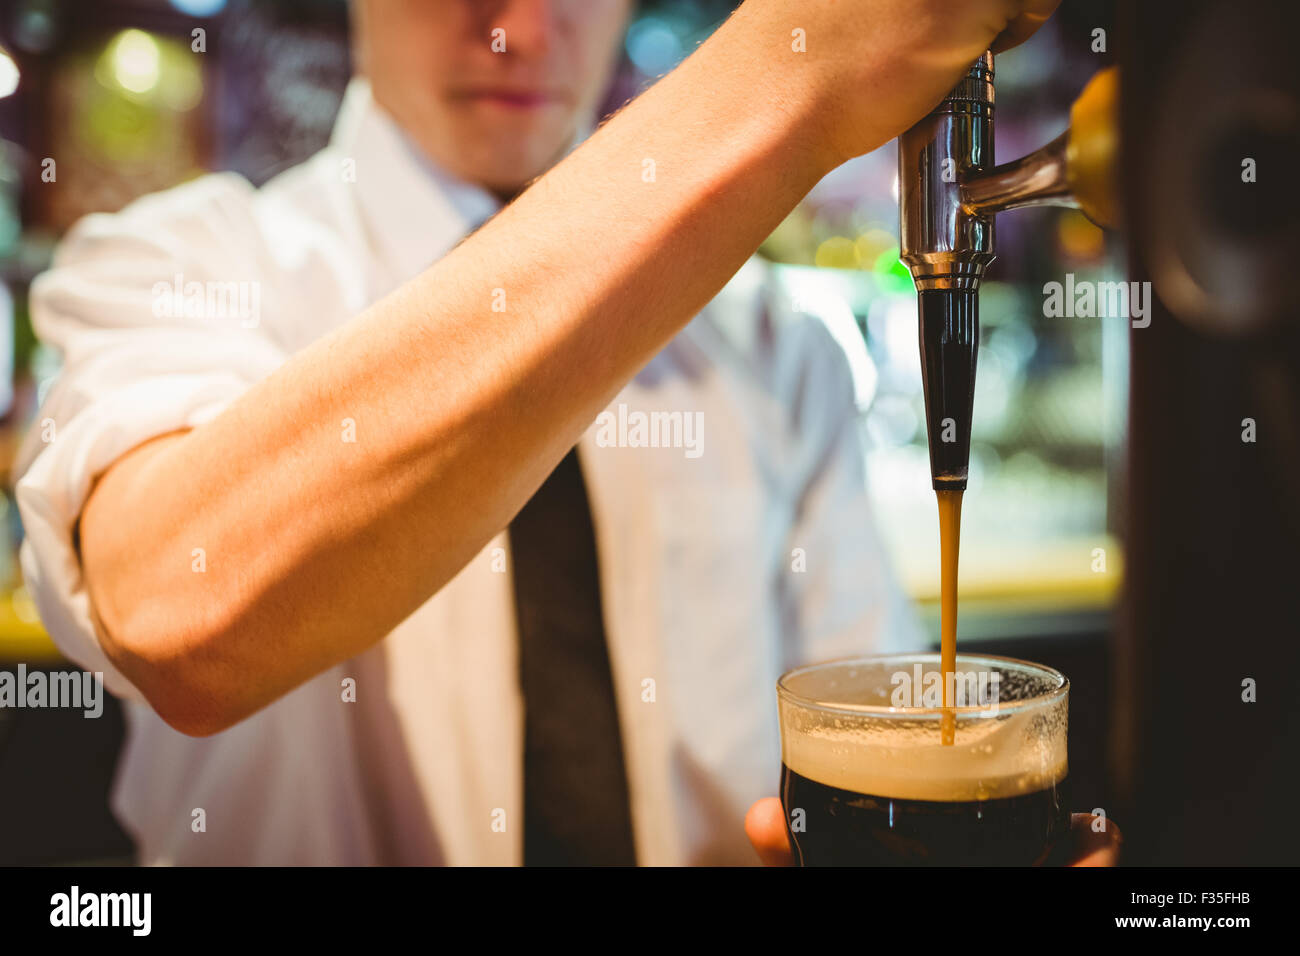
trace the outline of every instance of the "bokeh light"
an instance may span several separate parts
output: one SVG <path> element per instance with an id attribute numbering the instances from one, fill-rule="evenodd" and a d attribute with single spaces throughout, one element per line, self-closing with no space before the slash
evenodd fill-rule
<path id="1" fill-rule="evenodd" d="M 138 29 L 128 29 L 119 33 L 108 43 L 95 65 L 95 77 L 104 88 L 134 102 L 181 112 L 194 108 L 202 99 L 204 84 L 199 59 L 189 53 L 188 47 L 173 40 L 158 37 Z"/>
<path id="2" fill-rule="evenodd" d="M 117 35 L 110 43 L 105 53 L 113 81 L 124 90 L 133 93 L 142 94 L 150 92 L 157 86 L 161 71 L 161 55 L 157 42 L 149 34 L 137 29 L 128 29 Z"/>
<path id="3" fill-rule="evenodd" d="M 20 77 L 18 67 L 10 55 L 4 49 L 0 47 L 0 99 L 12 95 L 18 88 Z"/>
<path id="4" fill-rule="evenodd" d="M 1057 229 L 1057 237 L 1063 254 L 1073 260 L 1091 261 L 1101 258 L 1105 252 L 1105 233 L 1082 214 L 1075 210 L 1064 210 L 1059 218 Z"/>
<path id="5" fill-rule="evenodd" d="M 227 0 L 170 0 L 172 6 L 182 13 L 190 16 L 201 17 L 209 17 L 215 15 L 225 8 Z"/>
<path id="6" fill-rule="evenodd" d="M 665 22 L 655 17 L 646 17 L 637 21 L 628 29 L 625 46 L 629 58 L 639 71 L 648 76 L 659 76 L 671 70 L 684 58 L 685 52 L 677 33 Z"/>

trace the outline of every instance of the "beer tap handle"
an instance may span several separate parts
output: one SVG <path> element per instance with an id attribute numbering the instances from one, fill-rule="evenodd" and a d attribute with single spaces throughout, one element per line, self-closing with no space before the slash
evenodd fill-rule
<path id="1" fill-rule="evenodd" d="M 969 215 L 992 216 L 1001 211 L 1032 205 L 1068 206 L 1081 209 L 1093 222 L 1106 228 L 1119 225 L 1120 211 L 1115 184 L 1118 159 L 1118 69 L 1112 66 L 1095 74 L 1072 106 L 1070 128 L 1046 146 L 1017 160 L 969 175 L 961 184 L 962 207 Z"/>
<path id="2" fill-rule="evenodd" d="M 1119 158 L 1119 72 L 1117 67 L 1110 67 L 1095 74 L 1072 106 L 1066 158 L 1066 168 L 1069 187 L 1081 210 L 1095 223 L 1104 227 L 1120 226 L 1122 210 L 1118 197 L 1117 174 Z"/>

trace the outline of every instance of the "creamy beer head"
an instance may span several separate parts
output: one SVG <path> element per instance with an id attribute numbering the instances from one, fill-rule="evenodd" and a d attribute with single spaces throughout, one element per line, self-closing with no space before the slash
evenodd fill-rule
<path id="1" fill-rule="evenodd" d="M 932 722 L 897 721 L 856 726 L 836 726 L 833 720 L 806 726 L 786 736 L 783 742 L 784 762 L 788 768 L 811 780 L 840 789 L 893 798 L 957 802 L 1013 796 L 1043 789 L 1066 777 L 1067 765 L 1063 714 L 1059 733 L 1043 739 L 1038 714 L 1012 712 L 1001 719 L 959 725 L 954 745 L 942 745 Z"/>
<path id="2" fill-rule="evenodd" d="M 1066 800 L 1068 683 L 1057 671 L 1020 661 L 989 656 L 959 656 L 949 697 L 957 706 L 944 708 L 940 655 L 922 654 L 856 659 L 797 669 L 785 675 L 778 684 L 783 758 L 782 796 L 793 846 L 802 861 L 843 864 L 940 863 L 961 865 L 984 862 L 1008 864 L 1038 862 L 1068 828 L 1069 814 Z"/>

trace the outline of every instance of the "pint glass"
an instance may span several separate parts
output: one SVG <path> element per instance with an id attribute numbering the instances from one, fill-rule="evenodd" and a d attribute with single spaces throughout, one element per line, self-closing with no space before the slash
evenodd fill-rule
<path id="1" fill-rule="evenodd" d="M 949 707 L 943 707 L 942 674 L 937 653 L 856 658 L 803 667 L 788 672 L 777 682 L 782 751 L 781 797 L 792 848 L 800 865 L 1032 865 L 1047 862 L 1070 828 L 1069 800 L 1066 792 L 1068 680 L 1051 668 L 1003 657 L 958 655 Z"/>

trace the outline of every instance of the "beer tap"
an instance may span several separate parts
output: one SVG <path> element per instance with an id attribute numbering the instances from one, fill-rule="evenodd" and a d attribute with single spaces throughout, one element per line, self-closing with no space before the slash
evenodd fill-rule
<path id="1" fill-rule="evenodd" d="M 1030 205 L 1058 205 L 1078 208 L 1098 225 L 1115 225 L 1118 217 L 1112 180 L 1117 150 L 1117 73 L 1112 67 L 1095 75 L 1071 109 L 1071 128 L 1038 151 L 1008 164 L 994 166 L 994 66 L 992 52 L 985 52 L 934 110 L 899 138 L 900 256 L 911 272 L 917 290 L 922 374 L 933 485 L 936 491 L 960 491 L 966 489 L 979 331 L 979 287 L 985 271 L 994 258 L 994 219 L 998 212 Z"/>

